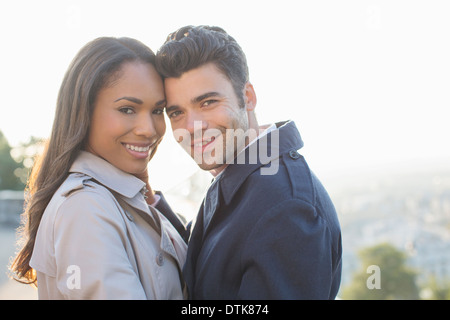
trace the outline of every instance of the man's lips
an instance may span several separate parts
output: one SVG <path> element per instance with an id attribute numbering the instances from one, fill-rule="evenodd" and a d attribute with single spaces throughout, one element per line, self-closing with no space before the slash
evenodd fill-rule
<path id="1" fill-rule="evenodd" d="M 205 138 L 200 141 L 195 141 L 191 143 L 191 146 L 195 148 L 201 148 L 209 144 L 215 140 L 217 138 L 215 137 L 208 137 L 210 138 Z"/>

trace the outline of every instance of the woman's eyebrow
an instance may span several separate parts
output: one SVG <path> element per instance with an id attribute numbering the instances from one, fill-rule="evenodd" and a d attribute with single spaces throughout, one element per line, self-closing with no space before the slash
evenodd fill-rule
<path id="1" fill-rule="evenodd" d="M 121 100 L 127 100 L 134 103 L 139 104 L 143 104 L 143 101 L 139 99 L 134 97 L 125 96 L 120 98 L 119 98 L 114 101 L 115 102 L 117 102 Z"/>
<path id="2" fill-rule="evenodd" d="M 157 107 L 165 107 L 167 102 L 164 98 L 163 100 L 158 101 L 155 105 Z"/>

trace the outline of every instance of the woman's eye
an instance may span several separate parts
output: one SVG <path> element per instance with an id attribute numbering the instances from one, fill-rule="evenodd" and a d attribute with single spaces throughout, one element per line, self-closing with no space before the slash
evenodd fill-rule
<path id="1" fill-rule="evenodd" d="M 160 108 L 153 110 L 152 114 L 159 115 L 160 115 L 164 114 L 164 110 L 163 108 Z"/>
<path id="2" fill-rule="evenodd" d="M 119 109 L 119 111 L 125 114 L 133 114 L 134 112 L 133 108 L 129 107 L 123 107 Z"/>

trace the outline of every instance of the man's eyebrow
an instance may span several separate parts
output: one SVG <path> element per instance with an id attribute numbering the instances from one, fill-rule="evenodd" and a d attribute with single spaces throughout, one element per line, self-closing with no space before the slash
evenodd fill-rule
<path id="1" fill-rule="evenodd" d="M 181 108 L 177 105 L 172 105 L 174 106 L 166 107 L 165 109 L 167 114 L 168 114 L 173 111 L 180 109 Z"/>
<path id="2" fill-rule="evenodd" d="M 198 103 L 205 99 L 215 96 L 219 96 L 221 95 L 217 92 L 208 92 L 204 94 L 203 94 L 192 99 L 191 102 L 194 104 Z"/>
<path id="3" fill-rule="evenodd" d="M 139 104 L 143 104 L 143 101 L 139 99 L 134 97 L 125 96 L 120 98 L 119 98 L 114 101 L 115 102 L 117 102 L 121 100 L 127 100 L 134 103 Z"/>
<path id="4" fill-rule="evenodd" d="M 208 98 L 212 97 L 221 96 L 221 94 L 217 92 L 208 92 L 206 93 L 196 97 L 192 98 L 191 101 L 192 104 L 196 104 Z M 171 105 L 173 106 L 166 107 L 166 113 L 169 113 L 175 110 L 181 109 L 179 105 Z"/>

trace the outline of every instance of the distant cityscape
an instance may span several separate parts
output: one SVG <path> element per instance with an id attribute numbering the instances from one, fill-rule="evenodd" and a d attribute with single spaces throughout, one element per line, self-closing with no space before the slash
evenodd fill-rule
<path id="1" fill-rule="evenodd" d="M 450 163 L 449 165 L 409 168 L 400 168 L 382 173 L 378 171 L 370 175 L 356 176 L 347 180 L 341 179 L 341 188 L 332 190 L 332 197 L 339 214 L 343 237 L 343 275 L 342 282 L 343 286 L 349 282 L 353 273 L 357 270 L 359 263 L 357 254 L 360 249 L 385 242 L 389 243 L 406 253 L 408 266 L 414 269 L 418 273 L 417 282 L 426 282 L 432 275 L 439 281 L 450 281 Z"/>

